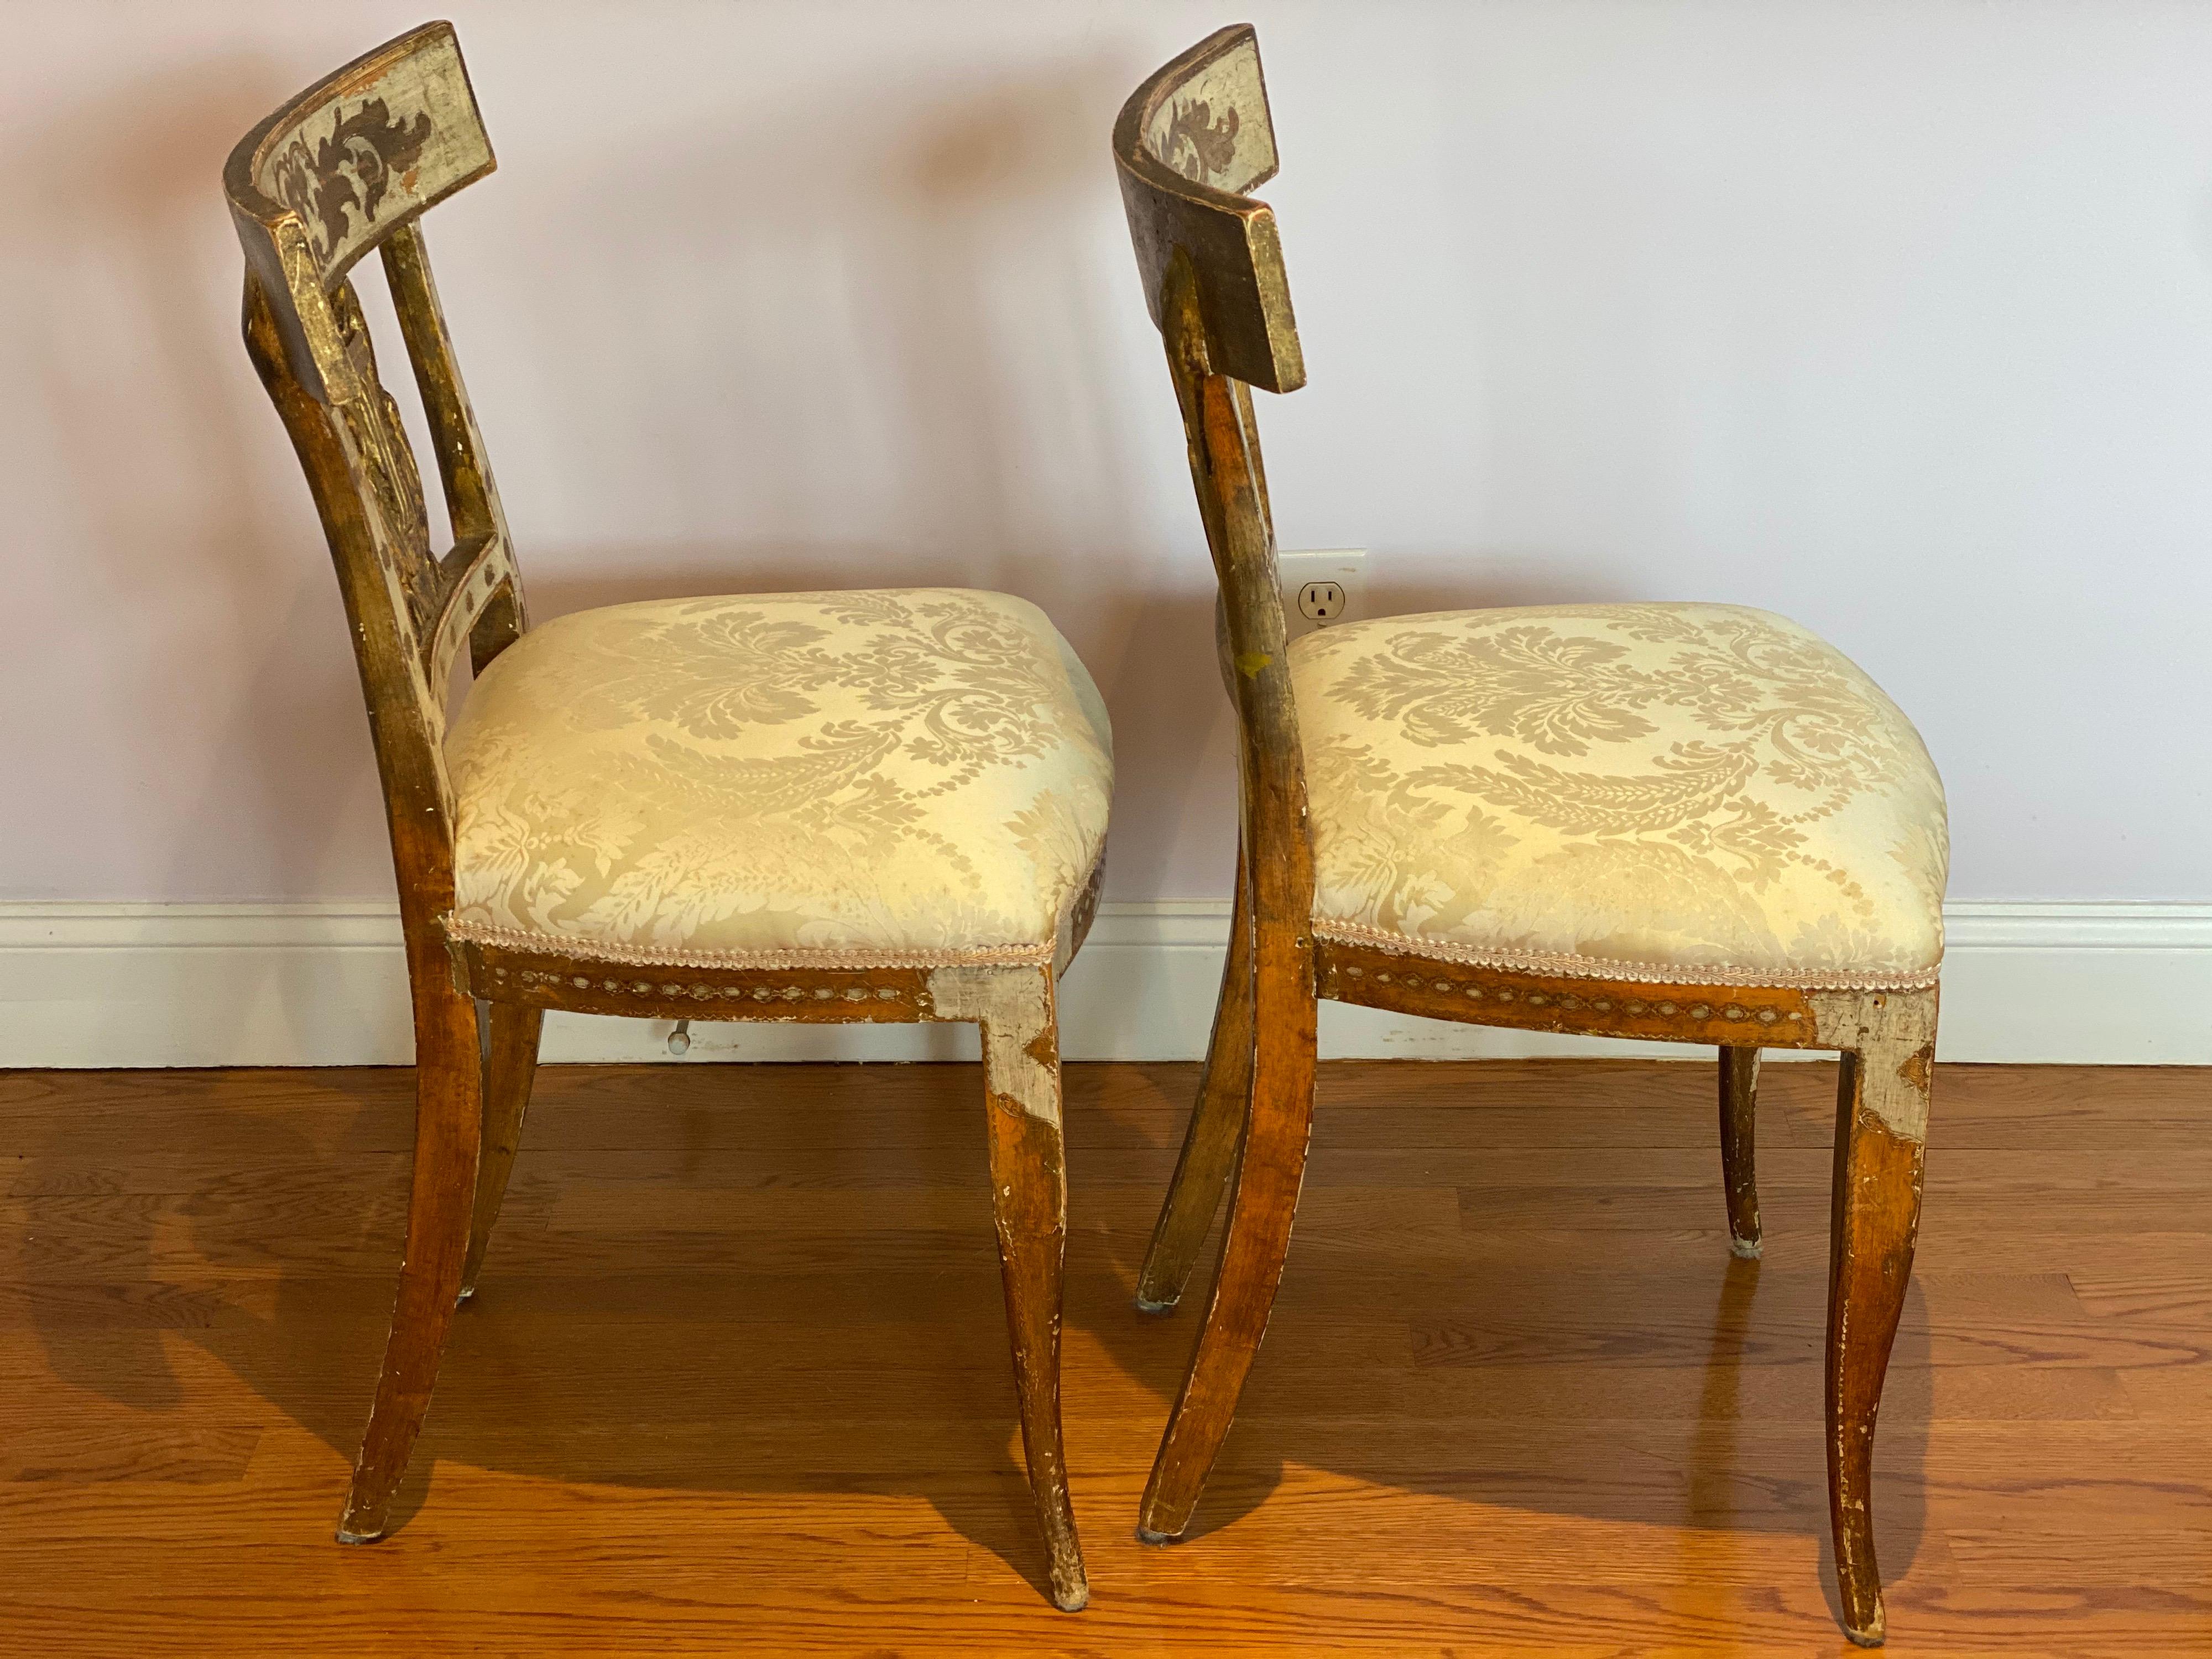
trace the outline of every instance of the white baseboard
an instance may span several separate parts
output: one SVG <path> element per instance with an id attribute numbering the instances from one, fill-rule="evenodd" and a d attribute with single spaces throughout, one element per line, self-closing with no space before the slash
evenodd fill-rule
<path id="1" fill-rule="evenodd" d="M 404 977 L 394 906 L 367 902 L 282 905 L 0 904 L 0 1065 L 9 1067 L 404 1064 L 411 1058 Z M 2212 904 L 1960 903 L 1948 907 L 1940 1057 L 1968 1061 L 2212 1065 Z M 1204 1048 L 1228 928 L 1224 901 L 1107 904 L 1062 988 L 1062 1050 L 1069 1060 L 1188 1060 Z M 1691 1058 L 1697 1048 L 1520 1034 L 1323 1005 L 1323 1055 L 1445 1058 L 1571 1054 Z M 799 1027 L 723 1024 L 696 1026 L 689 1060 L 929 1060 L 973 1057 L 971 1027 Z M 666 1023 L 556 1015 L 548 1026 L 544 1054 L 549 1061 L 666 1060 Z"/>

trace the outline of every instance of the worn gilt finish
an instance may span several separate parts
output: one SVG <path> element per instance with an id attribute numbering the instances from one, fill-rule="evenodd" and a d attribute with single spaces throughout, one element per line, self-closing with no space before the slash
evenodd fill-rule
<path id="1" fill-rule="evenodd" d="M 241 142 L 226 167 L 226 189 L 246 253 L 245 331 L 249 351 L 297 449 L 326 532 L 350 623 L 386 802 L 413 998 L 417 1075 L 416 1140 L 404 1256 L 389 1345 L 338 1534 L 351 1543 L 380 1537 L 425 1413 L 456 1305 L 473 1293 L 520 1136 L 546 1010 L 670 1018 L 838 1022 L 964 1021 L 981 1026 L 988 1073 L 989 1163 L 1024 1445 L 1055 1603 L 1073 1611 L 1088 1599 L 1062 1454 L 1058 1383 L 1066 1195 L 1053 981 L 1080 942 L 1097 901 L 1096 866 L 1051 942 L 988 961 L 912 959 L 900 965 L 854 967 L 804 959 L 731 968 L 621 960 L 553 940 L 472 937 L 454 926 L 457 800 L 446 763 L 447 688 L 463 651 L 480 676 L 528 627 L 507 532 L 429 271 L 418 216 L 495 167 L 451 26 L 436 22 L 387 44 L 308 90 Z M 442 556 L 433 550 L 420 477 L 396 405 L 384 387 L 349 269 L 372 250 L 379 251 L 433 439 L 456 544 Z"/>
<path id="2" fill-rule="evenodd" d="M 1647 973 L 1611 978 L 1469 963 L 1464 952 L 1316 927 L 1304 768 L 1274 563 L 1273 531 L 1248 385 L 1289 392 L 1304 378 L 1272 211 L 1243 194 L 1275 171 L 1275 148 L 1253 31 L 1225 29 L 1161 70 L 1130 99 L 1115 126 L 1115 151 L 1142 276 L 1184 417 L 1194 482 L 1221 588 L 1224 667 L 1238 716 L 1242 804 L 1237 901 L 1220 1004 L 1185 1147 L 1137 1285 L 1139 1308 L 1162 1313 L 1176 1304 L 1227 1186 L 1231 1189 L 1224 1251 L 1190 1365 L 1144 1496 L 1139 1535 L 1159 1542 L 1183 1534 L 1224 1437 L 1275 1296 L 1309 1143 L 1317 997 L 1490 1026 L 1718 1045 L 1723 1158 L 1732 1248 L 1744 1256 L 1759 1251 L 1752 1121 L 1760 1048 L 1839 1049 L 1844 1054 L 1837 1129 L 1826 1389 L 1831 1507 L 1845 1625 L 1854 1642 L 1880 1644 L 1884 1618 L 1869 1510 L 1873 1425 L 1909 1273 L 1917 1219 L 1936 1010 L 1932 974 L 1893 987 L 1874 971 L 1765 984 L 1741 972 L 1697 983 Z"/>

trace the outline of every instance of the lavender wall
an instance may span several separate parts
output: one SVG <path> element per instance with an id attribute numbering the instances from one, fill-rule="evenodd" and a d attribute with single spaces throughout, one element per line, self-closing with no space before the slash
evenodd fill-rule
<path id="1" fill-rule="evenodd" d="M 1405 5 L 452 3 L 502 168 L 427 222 L 441 279 L 539 615 L 624 598 L 806 586 L 956 582 L 1009 588 L 1045 605 L 1091 664 L 1114 708 L 1121 768 L 1111 895 L 1187 898 L 1225 891 L 1231 842 L 1228 729 L 1210 664 L 1210 581 L 1157 343 L 1143 317 L 1105 149 L 1113 110 L 1148 67 L 1238 15 L 1259 23 L 1286 163 L 1267 193 L 1279 213 L 1312 384 L 1261 409 L 1284 545 L 1371 547 L 1373 609 L 1639 596 L 1743 600 L 1797 616 L 1855 654 L 1920 722 L 1952 790 L 1958 898 L 2206 899 L 2212 878 L 2212 12 L 2185 4 L 1521 0 Z M 216 181 L 230 143 L 293 89 L 424 15 L 382 0 L 54 6 L 0 4 L 0 900 L 367 898 L 391 889 L 367 738 L 333 585 L 303 484 L 236 340 L 238 261 Z"/>

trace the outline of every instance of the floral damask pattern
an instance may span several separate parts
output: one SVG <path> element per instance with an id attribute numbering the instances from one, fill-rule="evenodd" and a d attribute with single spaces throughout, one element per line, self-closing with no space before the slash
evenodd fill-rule
<path id="1" fill-rule="evenodd" d="M 456 930 L 556 937 L 567 947 L 776 960 L 817 952 L 854 962 L 965 960 L 977 951 L 1042 960 L 1065 948 L 1069 920 L 1102 853 L 1111 785 L 1110 738 L 1102 702 L 1081 665 L 1036 607 L 1004 595 L 961 590 L 910 590 L 652 602 L 575 614 L 533 629 L 493 662 L 465 704 L 447 747 L 459 805 Z"/>
<path id="2" fill-rule="evenodd" d="M 1731 606 L 1642 605 L 1475 611 L 1387 619 L 1325 630 L 1298 641 L 1292 652 L 1317 860 L 1316 923 L 1359 939 L 1403 938 L 1509 964 L 1602 974 L 1621 968 L 1776 983 L 1923 983 L 1939 963 L 1948 849 L 1942 784 L 1916 732 L 1876 685 L 1833 648 L 1783 617 Z"/>

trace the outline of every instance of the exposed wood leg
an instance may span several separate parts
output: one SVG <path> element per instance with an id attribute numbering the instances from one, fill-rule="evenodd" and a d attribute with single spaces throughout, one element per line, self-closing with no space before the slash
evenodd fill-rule
<path id="1" fill-rule="evenodd" d="M 1254 1058 L 1252 921 L 1245 865 L 1240 848 L 1230 945 L 1212 1036 L 1182 1151 L 1139 1277 L 1135 1299 L 1139 1310 L 1153 1314 L 1169 1313 L 1179 1301 L 1208 1233 L 1234 1164 L 1250 1091 Z"/>
<path id="2" fill-rule="evenodd" d="M 482 1134 L 483 1060 L 475 1003 L 417 971 L 416 1000 L 417 1114 L 409 1224 L 392 1324 L 370 1417 L 337 1534 L 342 1542 L 366 1542 L 384 1534 L 391 1498 L 398 1487 L 423 1419 L 455 1310 L 467 1246 Z"/>
<path id="3" fill-rule="evenodd" d="M 470 1236 L 459 1297 L 462 1302 L 472 1297 L 492 1230 L 506 1192 L 517 1149 L 537 1065 L 544 1011 L 534 1007 L 495 1002 L 488 1005 L 489 1045 L 484 1065 L 483 1133 Z"/>
<path id="4" fill-rule="evenodd" d="M 1845 1632 L 1860 1646 L 1880 1646 L 1885 1638 L 1884 1613 L 1871 1525 L 1871 1455 L 1878 1404 L 1909 1279 L 1918 1221 L 1935 1026 L 1934 994 L 1869 994 L 1860 1048 L 1844 1054 L 1841 1071 L 1832 1205 L 1831 1283 L 1826 1352 L 1826 1434 L 1832 1520 Z"/>
<path id="5" fill-rule="evenodd" d="M 1724 1046 L 1719 1048 L 1719 1107 L 1721 1149 L 1733 1255 L 1756 1259 L 1762 1250 L 1755 1169 L 1755 1100 L 1759 1049 Z"/>
<path id="6" fill-rule="evenodd" d="M 1139 1538 L 1146 1542 L 1165 1542 L 1184 1532 L 1224 1437 L 1262 1335 L 1279 1285 L 1308 1152 L 1313 1108 L 1315 1011 L 1310 972 L 1299 997 L 1291 985 L 1273 998 L 1262 981 L 1253 1085 L 1220 1264 L 1190 1369 L 1164 1433 L 1141 1505 Z"/>
<path id="7" fill-rule="evenodd" d="M 1080 1611 L 1088 1601 L 1087 1580 L 1070 1501 L 1063 1444 L 1059 1380 L 1065 1237 L 1066 1188 L 1060 1075 L 1052 978 L 1048 974 L 1001 975 L 1015 995 L 994 998 L 1002 1005 L 981 1022 L 987 1089 L 990 1172 L 1027 1470 L 1048 1555 L 1052 1601 L 1064 1611 Z"/>

